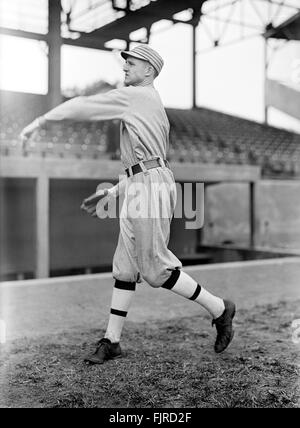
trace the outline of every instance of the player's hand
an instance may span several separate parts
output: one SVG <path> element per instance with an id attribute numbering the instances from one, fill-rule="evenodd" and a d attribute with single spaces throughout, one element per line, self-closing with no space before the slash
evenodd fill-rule
<path id="1" fill-rule="evenodd" d="M 23 144 L 27 142 L 27 141 L 34 133 L 39 127 L 39 124 L 37 120 L 36 120 L 24 128 L 20 134 L 20 137 Z"/>
<path id="2" fill-rule="evenodd" d="M 87 198 L 83 200 L 83 201 L 80 208 L 85 211 L 92 216 L 94 217 L 98 216 L 96 211 L 98 202 L 103 198 L 109 194 L 108 189 L 101 189 Z"/>

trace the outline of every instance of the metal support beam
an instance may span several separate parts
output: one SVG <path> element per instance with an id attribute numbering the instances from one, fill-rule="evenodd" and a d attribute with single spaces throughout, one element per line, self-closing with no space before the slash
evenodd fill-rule
<path id="1" fill-rule="evenodd" d="M 269 117 L 268 119 L 269 110 L 267 102 L 267 89 L 268 69 L 268 40 L 266 37 L 264 40 L 264 122 L 267 126 Z"/>
<path id="2" fill-rule="evenodd" d="M 93 49 L 110 52 L 114 49 L 106 47 L 105 47 L 103 43 L 105 43 L 101 40 L 94 38 L 90 38 L 83 35 L 78 38 L 79 39 L 63 38 L 62 40 L 62 44 L 79 47 Z"/>
<path id="3" fill-rule="evenodd" d="M 147 39 L 147 42 L 149 45 L 150 41 L 151 33 L 151 27 L 153 26 L 148 27 L 146 28 L 147 32 L 147 37 L 146 35 Z"/>
<path id="4" fill-rule="evenodd" d="M 49 277 L 50 266 L 49 255 L 50 250 L 49 227 L 49 177 L 45 174 L 41 174 L 36 180 L 36 278 L 45 278 Z"/>
<path id="5" fill-rule="evenodd" d="M 193 108 L 197 108 L 197 28 L 200 21 L 200 19 L 202 15 L 202 5 L 198 9 L 194 9 L 192 18 L 189 22 L 191 23 L 192 27 L 192 89 L 193 103 L 192 101 Z"/>
<path id="6" fill-rule="evenodd" d="M 48 36 L 45 34 L 43 34 L 31 32 L 21 30 L 17 30 L 4 27 L 0 27 L 0 34 L 9 36 L 25 38 L 35 40 L 48 42 L 47 41 Z"/>
<path id="7" fill-rule="evenodd" d="M 64 44 L 78 47 L 89 48 L 106 51 L 112 51 L 112 49 L 105 47 L 103 39 L 99 38 L 92 38 L 85 34 L 81 34 L 78 39 L 66 38 L 61 38 L 61 44 Z M 0 34 L 10 36 L 23 38 L 40 41 L 43 41 L 49 44 L 49 39 L 51 39 L 51 36 L 47 34 L 43 34 L 30 32 L 27 31 L 10 29 L 5 27 L 0 27 Z"/>
<path id="8" fill-rule="evenodd" d="M 256 229 L 255 216 L 256 207 L 255 206 L 255 194 L 256 186 L 255 182 L 250 182 L 249 187 L 249 212 L 250 232 L 250 248 L 254 248 L 255 246 Z"/>
<path id="9" fill-rule="evenodd" d="M 192 46 L 193 44 L 192 50 L 193 48 L 192 55 L 192 84 L 193 104 L 192 102 L 193 108 L 197 108 L 197 47 L 196 34 L 197 26 L 193 24 L 192 29 Z"/>
<path id="10" fill-rule="evenodd" d="M 53 108 L 62 102 L 61 87 L 61 47 L 62 43 L 61 32 L 61 0 L 49 0 L 49 24 L 48 45 L 49 49 L 48 56 L 48 86 L 49 108 Z"/>

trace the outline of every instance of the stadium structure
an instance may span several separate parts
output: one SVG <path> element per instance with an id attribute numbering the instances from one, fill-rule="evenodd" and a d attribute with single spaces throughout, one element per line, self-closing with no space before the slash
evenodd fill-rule
<path id="1" fill-rule="evenodd" d="M 61 45 L 67 45 L 112 51 L 118 46 L 130 48 L 132 42 L 149 43 L 153 24 L 163 19 L 174 25 L 181 23 L 191 25 L 193 31 L 192 56 L 193 66 L 192 83 L 193 109 L 168 108 L 167 112 L 171 126 L 169 160 L 178 182 L 204 182 L 207 220 L 202 230 L 184 230 L 184 219 L 174 219 L 170 246 L 185 263 L 200 263 L 235 258 L 259 257 L 253 253 L 269 257 L 273 254 L 295 254 L 296 250 L 284 250 L 275 239 L 272 243 L 266 239 L 268 217 L 260 219 L 266 203 L 262 189 L 270 188 L 274 184 L 283 183 L 293 190 L 300 177 L 300 134 L 268 125 L 268 108 L 273 107 L 300 121 L 300 102 L 299 89 L 268 78 L 268 58 L 271 40 L 285 41 L 300 41 L 300 9 L 288 1 L 270 0 L 255 0 L 250 2 L 257 17 L 257 25 L 248 24 L 243 12 L 244 0 L 219 1 L 205 0 L 129 0 L 125 1 L 109 0 L 85 2 L 50 0 L 42 2 L 46 8 L 45 29 L 38 32 L 7 25 L 0 27 L 0 34 L 44 41 L 48 47 L 48 95 L 40 95 L 1 91 L 0 109 L 1 238 L 1 279 L 45 278 L 58 275 L 109 270 L 117 239 L 118 219 L 102 219 L 102 224 L 85 216 L 79 209 L 82 199 L 93 192 L 99 182 L 116 181 L 122 170 L 119 158 L 118 137 L 118 123 L 74 123 L 54 124 L 51 128 L 42 131 L 23 148 L 19 139 L 19 131 L 32 120 L 64 100 L 61 90 Z M 202 53 L 197 49 L 196 32 L 200 25 L 206 26 L 211 38 L 210 50 L 225 45 L 226 26 L 235 25 L 241 30 L 237 40 L 245 39 L 245 30 L 250 29 L 265 39 L 266 72 L 265 79 L 265 123 L 259 123 L 198 106 L 196 97 L 197 79 L 197 55 Z M 241 244 L 232 229 L 223 241 L 214 238 L 214 223 L 210 214 L 209 192 L 226 183 L 230 186 L 242 186 L 243 210 L 246 205 L 246 224 L 241 232 L 243 239 Z M 239 195 L 236 199 L 224 203 L 222 216 L 233 216 L 231 203 L 239 205 Z M 209 20 L 222 22 L 222 33 L 215 34 L 208 24 Z M 140 40 L 131 36 L 141 28 L 145 30 Z M 235 7 L 239 7 L 239 19 L 234 18 Z M 288 11 L 287 17 L 280 19 L 282 10 Z M 224 10 L 228 12 L 226 18 L 219 12 Z M 180 17 L 185 12 L 185 20 Z"/>

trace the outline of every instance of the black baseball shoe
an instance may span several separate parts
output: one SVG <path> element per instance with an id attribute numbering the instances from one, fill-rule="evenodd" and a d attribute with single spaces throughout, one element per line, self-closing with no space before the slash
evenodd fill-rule
<path id="1" fill-rule="evenodd" d="M 215 341 L 214 349 L 216 353 L 220 353 L 224 351 L 228 346 L 232 340 L 234 335 L 234 331 L 232 325 L 232 321 L 235 315 L 236 308 L 234 303 L 228 300 L 224 300 L 225 309 L 222 315 L 212 321 L 212 325 L 216 325 L 217 334 L 216 343 Z"/>
<path id="2" fill-rule="evenodd" d="M 102 338 L 98 343 L 95 351 L 91 354 L 84 358 L 84 361 L 88 364 L 102 364 L 107 360 L 114 359 L 122 357 L 122 353 L 121 348 L 119 343 L 111 343 L 110 339 Z"/>

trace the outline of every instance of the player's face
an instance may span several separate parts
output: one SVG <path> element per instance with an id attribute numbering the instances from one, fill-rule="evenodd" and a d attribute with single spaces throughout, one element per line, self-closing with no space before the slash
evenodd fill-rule
<path id="1" fill-rule="evenodd" d="M 132 57 L 127 57 L 127 58 L 123 68 L 125 75 L 124 82 L 126 86 L 132 85 L 133 86 L 143 82 L 147 76 L 148 63 L 145 61 Z"/>

